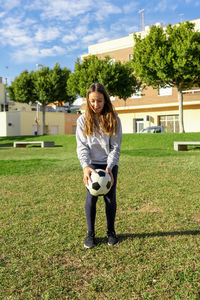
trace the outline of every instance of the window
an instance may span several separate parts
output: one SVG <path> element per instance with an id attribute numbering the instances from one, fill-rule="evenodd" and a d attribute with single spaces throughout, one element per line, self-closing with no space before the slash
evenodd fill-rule
<path id="1" fill-rule="evenodd" d="M 171 96 L 172 94 L 172 87 L 168 86 L 167 86 L 163 88 L 159 87 L 158 94 L 160 96 Z"/>
<path id="2" fill-rule="evenodd" d="M 159 116 L 159 124 L 163 126 L 164 127 L 164 131 L 167 132 L 179 132 L 179 116 L 177 115 L 168 115 L 164 116 Z"/>

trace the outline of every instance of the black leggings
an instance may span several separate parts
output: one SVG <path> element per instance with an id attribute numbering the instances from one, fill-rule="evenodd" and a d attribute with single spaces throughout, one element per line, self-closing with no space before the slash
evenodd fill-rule
<path id="1" fill-rule="evenodd" d="M 114 179 L 114 183 L 110 191 L 104 197 L 106 213 L 107 223 L 107 230 L 109 231 L 113 231 L 115 230 L 114 226 L 116 213 L 117 204 L 116 203 L 116 189 L 117 179 L 118 167 L 119 166 L 115 165 L 112 170 L 112 172 Z M 90 231 L 95 232 L 95 227 L 96 209 L 96 205 L 98 198 L 97 196 L 93 196 L 89 193 L 88 189 L 87 192 L 85 206 L 85 210 L 87 222 L 87 227 L 89 232 Z M 94 164 L 96 165 L 90 165 L 91 168 L 96 169 L 106 169 L 107 165 L 100 165 Z"/>

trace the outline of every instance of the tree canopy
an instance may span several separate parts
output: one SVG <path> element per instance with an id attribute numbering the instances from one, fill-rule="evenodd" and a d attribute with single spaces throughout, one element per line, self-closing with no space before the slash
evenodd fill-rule
<path id="1" fill-rule="evenodd" d="M 108 91 L 111 96 L 117 96 L 125 100 L 138 90 L 138 83 L 133 73 L 133 68 L 130 62 L 124 63 L 118 61 L 114 63 L 108 55 L 105 59 L 101 59 L 94 55 L 84 58 L 82 62 L 78 59 L 75 65 L 74 73 L 70 74 L 67 84 L 67 88 L 70 95 L 77 96 L 79 95 L 85 98 L 88 87 L 95 82 L 100 82 L 106 87 Z"/>
<path id="2" fill-rule="evenodd" d="M 43 134 L 45 134 L 45 107 L 50 103 L 58 101 L 59 102 L 72 102 L 74 98 L 67 93 L 66 83 L 70 75 L 70 71 L 66 68 L 61 69 L 60 64 L 56 63 L 53 69 L 43 66 L 40 70 L 28 72 L 27 70 L 23 71 L 19 76 L 15 78 L 11 85 L 8 89 L 10 99 L 19 102 L 29 103 L 30 102 L 35 103 L 38 101 L 42 104 L 43 118 Z"/>
<path id="3" fill-rule="evenodd" d="M 7 89 L 9 93 L 9 98 L 14 101 L 19 102 L 27 103 L 31 102 L 35 102 L 35 98 L 36 98 L 34 94 L 34 85 L 33 81 L 32 74 L 25 70 L 17 77 L 16 76 L 13 82 L 12 80 L 11 86 L 7 87 Z"/>
<path id="4" fill-rule="evenodd" d="M 152 26 L 149 33 L 146 37 L 142 38 L 141 35 L 134 35 L 135 44 L 133 51 L 133 66 L 135 73 L 140 79 L 144 83 L 155 88 L 169 86 L 177 88 L 178 92 L 179 114 L 179 128 L 180 132 L 184 132 L 183 111 L 183 90 L 200 85 L 200 33 L 195 30 L 195 24 L 188 22 L 180 23 L 176 26 L 168 25 L 166 29 L 158 26 Z"/>

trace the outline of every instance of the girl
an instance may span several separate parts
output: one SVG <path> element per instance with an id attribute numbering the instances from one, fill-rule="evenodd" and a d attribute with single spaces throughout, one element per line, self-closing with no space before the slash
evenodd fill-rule
<path id="1" fill-rule="evenodd" d="M 108 194 L 104 196 L 105 205 L 106 209 L 108 245 L 114 245 L 120 243 L 115 233 L 115 227 L 114 227 L 116 211 L 116 187 L 122 132 L 120 119 L 114 112 L 109 96 L 104 86 L 99 83 L 93 83 L 88 89 L 86 98 L 87 102 L 85 114 L 80 116 L 77 121 L 76 139 L 77 141 L 77 154 L 83 169 L 83 179 L 85 184 L 88 184 L 88 180 L 91 180 L 91 172 L 95 172 L 95 169 L 103 169 L 111 175 L 112 187 Z M 98 197 L 92 195 L 87 191 L 85 206 L 85 210 L 87 222 L 87 234 L 84 241 L 84 248 L 91 248 L 95 246 L 95 228 L 96 206 Z"/>

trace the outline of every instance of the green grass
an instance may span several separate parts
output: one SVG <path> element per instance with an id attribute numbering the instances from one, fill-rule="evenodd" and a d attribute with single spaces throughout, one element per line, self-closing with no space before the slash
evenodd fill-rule
<path id="1" fill-rule="evenodd" d="M 116 229 L 120 239 L 120 244 L 114 248 L 106 245 L 106 229 L 105 210 L 103 199 L 99 198 L 97 206 L 96 233 L 98 246 L 88 251 L 82 247 L 86 231 L 86 223 L 84 211 L 85 189 L 82 179 L 82 171 L 76 156 L 76 142 L 74 136 L 60 136 L 0 138 L 0 178 L 1 182 L 0 195 L 0 299 L 177 299 L 200 299 L 200 261 L 199 257 L 200 243 L 200 199 L 199 195 L 200 149 L 192 147 L 189 151 L 177 152 L 173 150 L 173 141 L 185 140 L 192 141 L 200 141 L 200 133 L 188 133 L 184 134 L 128 134 L 123 136 L 122 151 L 119 170 L 117 194 L 118 207 L 116 221 Z M 12 148 L 14 140 L 36 140 L 55 140 L 55 148 L 30 147 L 26 148 Z"/>

